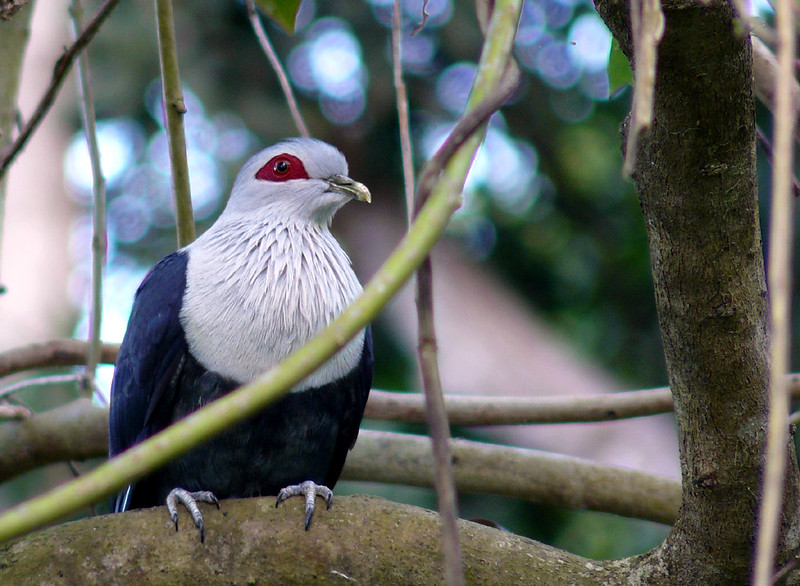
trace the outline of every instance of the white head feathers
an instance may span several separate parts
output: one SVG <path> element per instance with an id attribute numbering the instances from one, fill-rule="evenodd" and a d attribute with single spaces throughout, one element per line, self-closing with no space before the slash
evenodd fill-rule
<path id="1" fill-rule="evenodd" d="M 328 228 L 335 211 L 352 199 L 371 201 L 367 188 L 347 177 L 347 164 L 341 152 L 324 142 L 308 139 L 291 139 L 262 150 L 244 164 L 235 181 L 227 207 L 212 227 L 186 249 L 188 256 L 186 287 L 180 316 L 190 350 L 206 368 L 243 383 L 272 368 L 328 325 L 362 290 L 346 255 Z M 363 332 L 293 390 L 297 391 L 324 384 L 345 376 L 359 361 L 363 345 Z"/>
<path id="2" fill-rule="evenodd" d="M 261 151 L 249 159 L 243 166 L 234 183 L 229 201 L 224 214 L 229 215 L 265 212 L 284 218 L 307 219 L 328 225 L 336 211 L 351 199 L 370 201 L 369 191 L 361 184 L 349 179 L 347 162 L 341 152 L 331 145 L 315 139 L 297 138 L 283 141 Z"/>

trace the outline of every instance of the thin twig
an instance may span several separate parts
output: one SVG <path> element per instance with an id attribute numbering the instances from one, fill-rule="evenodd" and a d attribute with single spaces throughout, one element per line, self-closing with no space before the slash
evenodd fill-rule
<path id="1" fill-rule="evenodd" d="M 74 60 L 95 36 L 103 22 L 120 0 L 106 0 L 92 17 L 81 34 L 56 62 L 52 78 L 48 87 L 31 117 L 26 123 L 13 143 L 3 152 L 0 161 L 0 179 L 2 179 L 10 165 L 25 145 L 52 105 L 60 87 L 70 70 Z"/>
<path id="2" fill-rule="evenodd" d="M 757 142 L 763 149 L 768 161 L 772 166 L 773 156 L 773 151 L 771 142 L 758 125 L 755 126 Z M 793 172 L 792 177 L 792 190 L 795 197 L 800 196 L 800 183 L 797 178 L 797 177 Z"/>
<path id="3" fill-rule="evenodd" d="M 405 82 L 403 78 L 402 55 L 402 19 L 401 0 L 395 0 L 393 8 L 392 47 L 394 82 L 398 115 L 399 131 L 403 170 L 406 205 L 407 215 L 409 226 L 412 220 L 414 207 L 414 192 L 415 194 L 413 155 L 409 119 L 409 105 Z"/>
<path id="4" fill-rule="evenodd" d="M 634 92 L 631 110 L 631 121 L 628 133 L 622 172 L 627 178 L 633 173 L 638 154 L 638 147 L 641 134 L 649 128 L 652 122 L 657 54 L 657 46 L 661 39 L 664 29 L 664 20 L 660 0 L 631 0 L 630 5 L 631 28 L 636 59 L 634 71 Z"/>
<path id="5" fill-rule="evenodd" d="M 54 375 L 23 380 L 13 384 L 0 388 L 0 399 L 4 399 L 21 391 L 29 388 L 80 382 L 84 377 L 82 373 L 74 373 L 63 375 Z"/>
<path id="6" fill-rule="evenodd" d="M 184 120 L 186 108 L 182 92 L 179 72 L 173 12 L 171 0 L 155 0 L 162 85 L 162 94 L 166 117 L 165 125 L 168 141 L 173 190 L 176 212 L 177 243 L 180 248 L 194 241 L 196 234 L 191 200 Z"/>
<path id="7" fill-rule="evenodd" d="M 101 337 L 102 312 L 103 274 L 106 262 L 107 243 L 106 222 L 106 183 L 102 172 L 97 134 L 96 119 L 89 68 L 87 51 L 82 51 L 78 59 L 77 80 L 81 106 L 81 112 L 93 177 L 93 226 L 92 247 L 91 306 L 89 312 L 89 345 L 86 368 L 86 377 L 82 384 L 84 395 L 89 396 L 93 393 L 96 370 L 100 358 L 102 342 Z M 81 24 L 83 12 L 80 0 L 72 0 L 71 9 L 73 36 L 77 37 Z"/>
<path id="8" fill-rule="evenodd" d="M 754 89 L 757 98 L 775 115 L 776 109 L 776 98 L 775 94 L 779 72 L 779 65 L 775 55 L 769 47 L 759 38 L 751 36 L 751 41 L 753 52 Z M 795 124 L 793 128 L 795 140 L 800 142 L 800 129 L 798 125 L 797 113 L 800 109 L 800 86 L 793 77 L 790 81 L 791 87 L 793 108 L 795 113 Z"/>
<path id="9" fill-rule="evenodd" d="M 790 302 L 792 291 L 791 278 L 794 209 L 792 193 L 794 150 L 795 109 L 793 103 L 795 44 L 795 8 L 793 0 L 776 0 L 776 26 L 779 38 L 777 59 L 779 71 L 776 81 L 774 122 L 773 123 L 775 152 L 772 175 L 772 201 L 770 217 L 770 243 L 768 255 L 768 286 L 770 305 L 769 315 L 771 338 L 769 399 L 769 415 L 767 433 L 766 460 L 759 517 L 754 576 L 755 586 L 768 586 L 772 581 L 778 539 L 780 533 L 788 433 L 788 411 L 789 395 L 785 377 L 789 367 L 791 324 Z"/>
<path id="10" fill-rule="evenodd" d="M 263 26 L 252 0 L 246 0 L 248 14 L 254 31 L 264 52 L 277 76 L 294 121 L 300 135 L 307 138 L 310 136 L 309 132 L 302 117 L 287 75 L 278 58 Z"/>
<path id="11" fill-rule="evenodd" d="M 518 86 L 519 80 L 519 70 L 515 63 L 510 62 L 501 77 L 495 90 L 463 115 L 434 155 L 428 162 L 422 170 L 419 177 L 417 189 L 417 198 L 426 201 L 432 194 L 439 176 L 445 169 L 445 165 L 454 155 L 473 135 L 477 128 L 488 121 L 491 116 L 511 97 Z"/>
<path id="12" fill-rule="evenodd" d="M 451 438 L 448 420 L 443 397 L 438 360 L 438 349 L 434 321 L 432 272 L 431 258 L 427 255 L 417 272 L 416 279 L 416 297 L 418 324 L 418 356 L 426 407 L 427 422 L 431 439 L 434 461 L 434 475 L 438 506 L 442 529 L 442 544 L 444 552 L 444 563 L 445 583 L 449 586 L 461 585 L 465 583 L 461 550 L 458 535 L 458 495 L 453 470 L 451 450 L 449 444 Z"/>
<path id="13" fill-rule="evenodd" d="M 449 424 L 444 406 L 438 362 L 438 354 L 434 321 L 432 291 L 432 270 L 430 256 L 426 256 L 418 270 L 415 284 L 418 324 L 418 354 L 426 409 L 427 421 L 430 433 L 435 464 L 434 469 L 434 482 L 441 521 L 445 584 L 462 585 L 465 580 L 457 526 L 458 512 L 457 494 L 449 444 L 450 438 Z M 402 59 L 401 46 L 402 24 L 400 0 L 395 0 L 393 8 L 392 47 L 394 80 L 398 113 L 408 221 L 409 227 L 424 203 L 415 198 L 414 176 L 408 110 L 408 100 L 402 74 Z"/>
<path id="14" fill-rule="evenodd" d="M 445 582 L 448 586 L 464 584 L 463 563 L 458 535 L 457 520 L 458 515 L 457 494 L 450 445 L 450 430 L 444 403 L 438 364 L 438 356 L 433 309 L 432 270 L 430 257 L 426 255 L 417 272 L 416 291 L 419 335 L 418 350 L 426 407 L 427 420 L 432 442 L 435 473 L 434 478 L 439 512 L 441 519 Z M 498 2 L 493 9 L 484 47 L 473 90 L 467 105 L 467 111 L 473 110 L 482 100 L 481 89 L 487 78 L 493 78 L 499 87 L 505 89 L 504 79 L 510 70 L 508 56 L 500 64 L 490 56 L 504 42 L 500 40 L 510 27 L 516 28 L 521 7 L 521 2 Z M 456 164 L 462 168 L 451 176 L 460 180 L 449 188 L 460 195 L 472 159 L 485 133 L 486 122 L 481 131 L 470 135 L 469 145 L 465 144 L 458 152 L 464 155 Z M 414 203 L 415 220 L 428 198 L 426 190 L 430 184 L 422 179 Z M 494 67 L 499 68 L 489 72 L 489 63 Z M 422 178 L 430 177 L 423 170 Z M 492 113 L 486 112 L 486 121 Z"/>

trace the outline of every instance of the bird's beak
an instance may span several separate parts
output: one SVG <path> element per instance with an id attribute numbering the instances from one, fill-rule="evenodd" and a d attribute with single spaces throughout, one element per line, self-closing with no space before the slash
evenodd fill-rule
<path id="1" fill-rule="evenodd" d="M 369 203 L 371 202 L 371 196 L 370 192 L 366 186 L 343 175 L 335 175 L 328 178 L 329 190 L 347 195 L 357 200 Z"/>

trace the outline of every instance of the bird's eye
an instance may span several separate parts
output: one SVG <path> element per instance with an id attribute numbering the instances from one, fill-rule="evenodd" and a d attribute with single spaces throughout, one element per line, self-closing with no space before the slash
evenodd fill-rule
<path id="1" fill-rule="evenodd" d="M 256 179 L 266 181 L 281 182 L 296 179 L 308 179 L 309 177 L 301 160 L 297 157 L 288 153 L 284 153 L 270 159 L 267 163 L 260 168 L 256 174 Z"/>

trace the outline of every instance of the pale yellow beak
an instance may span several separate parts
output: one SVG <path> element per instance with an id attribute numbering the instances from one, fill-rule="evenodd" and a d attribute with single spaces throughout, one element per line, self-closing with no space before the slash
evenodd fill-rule
<path id="1" fill-rule="evenodd" d="M 343 175 L 335 175 L 326 179 L 330 186 L 330 191 L 342 193 L 362 202 L 371 203 L 371 195 L 369 189 L 363 184 Z"/>

